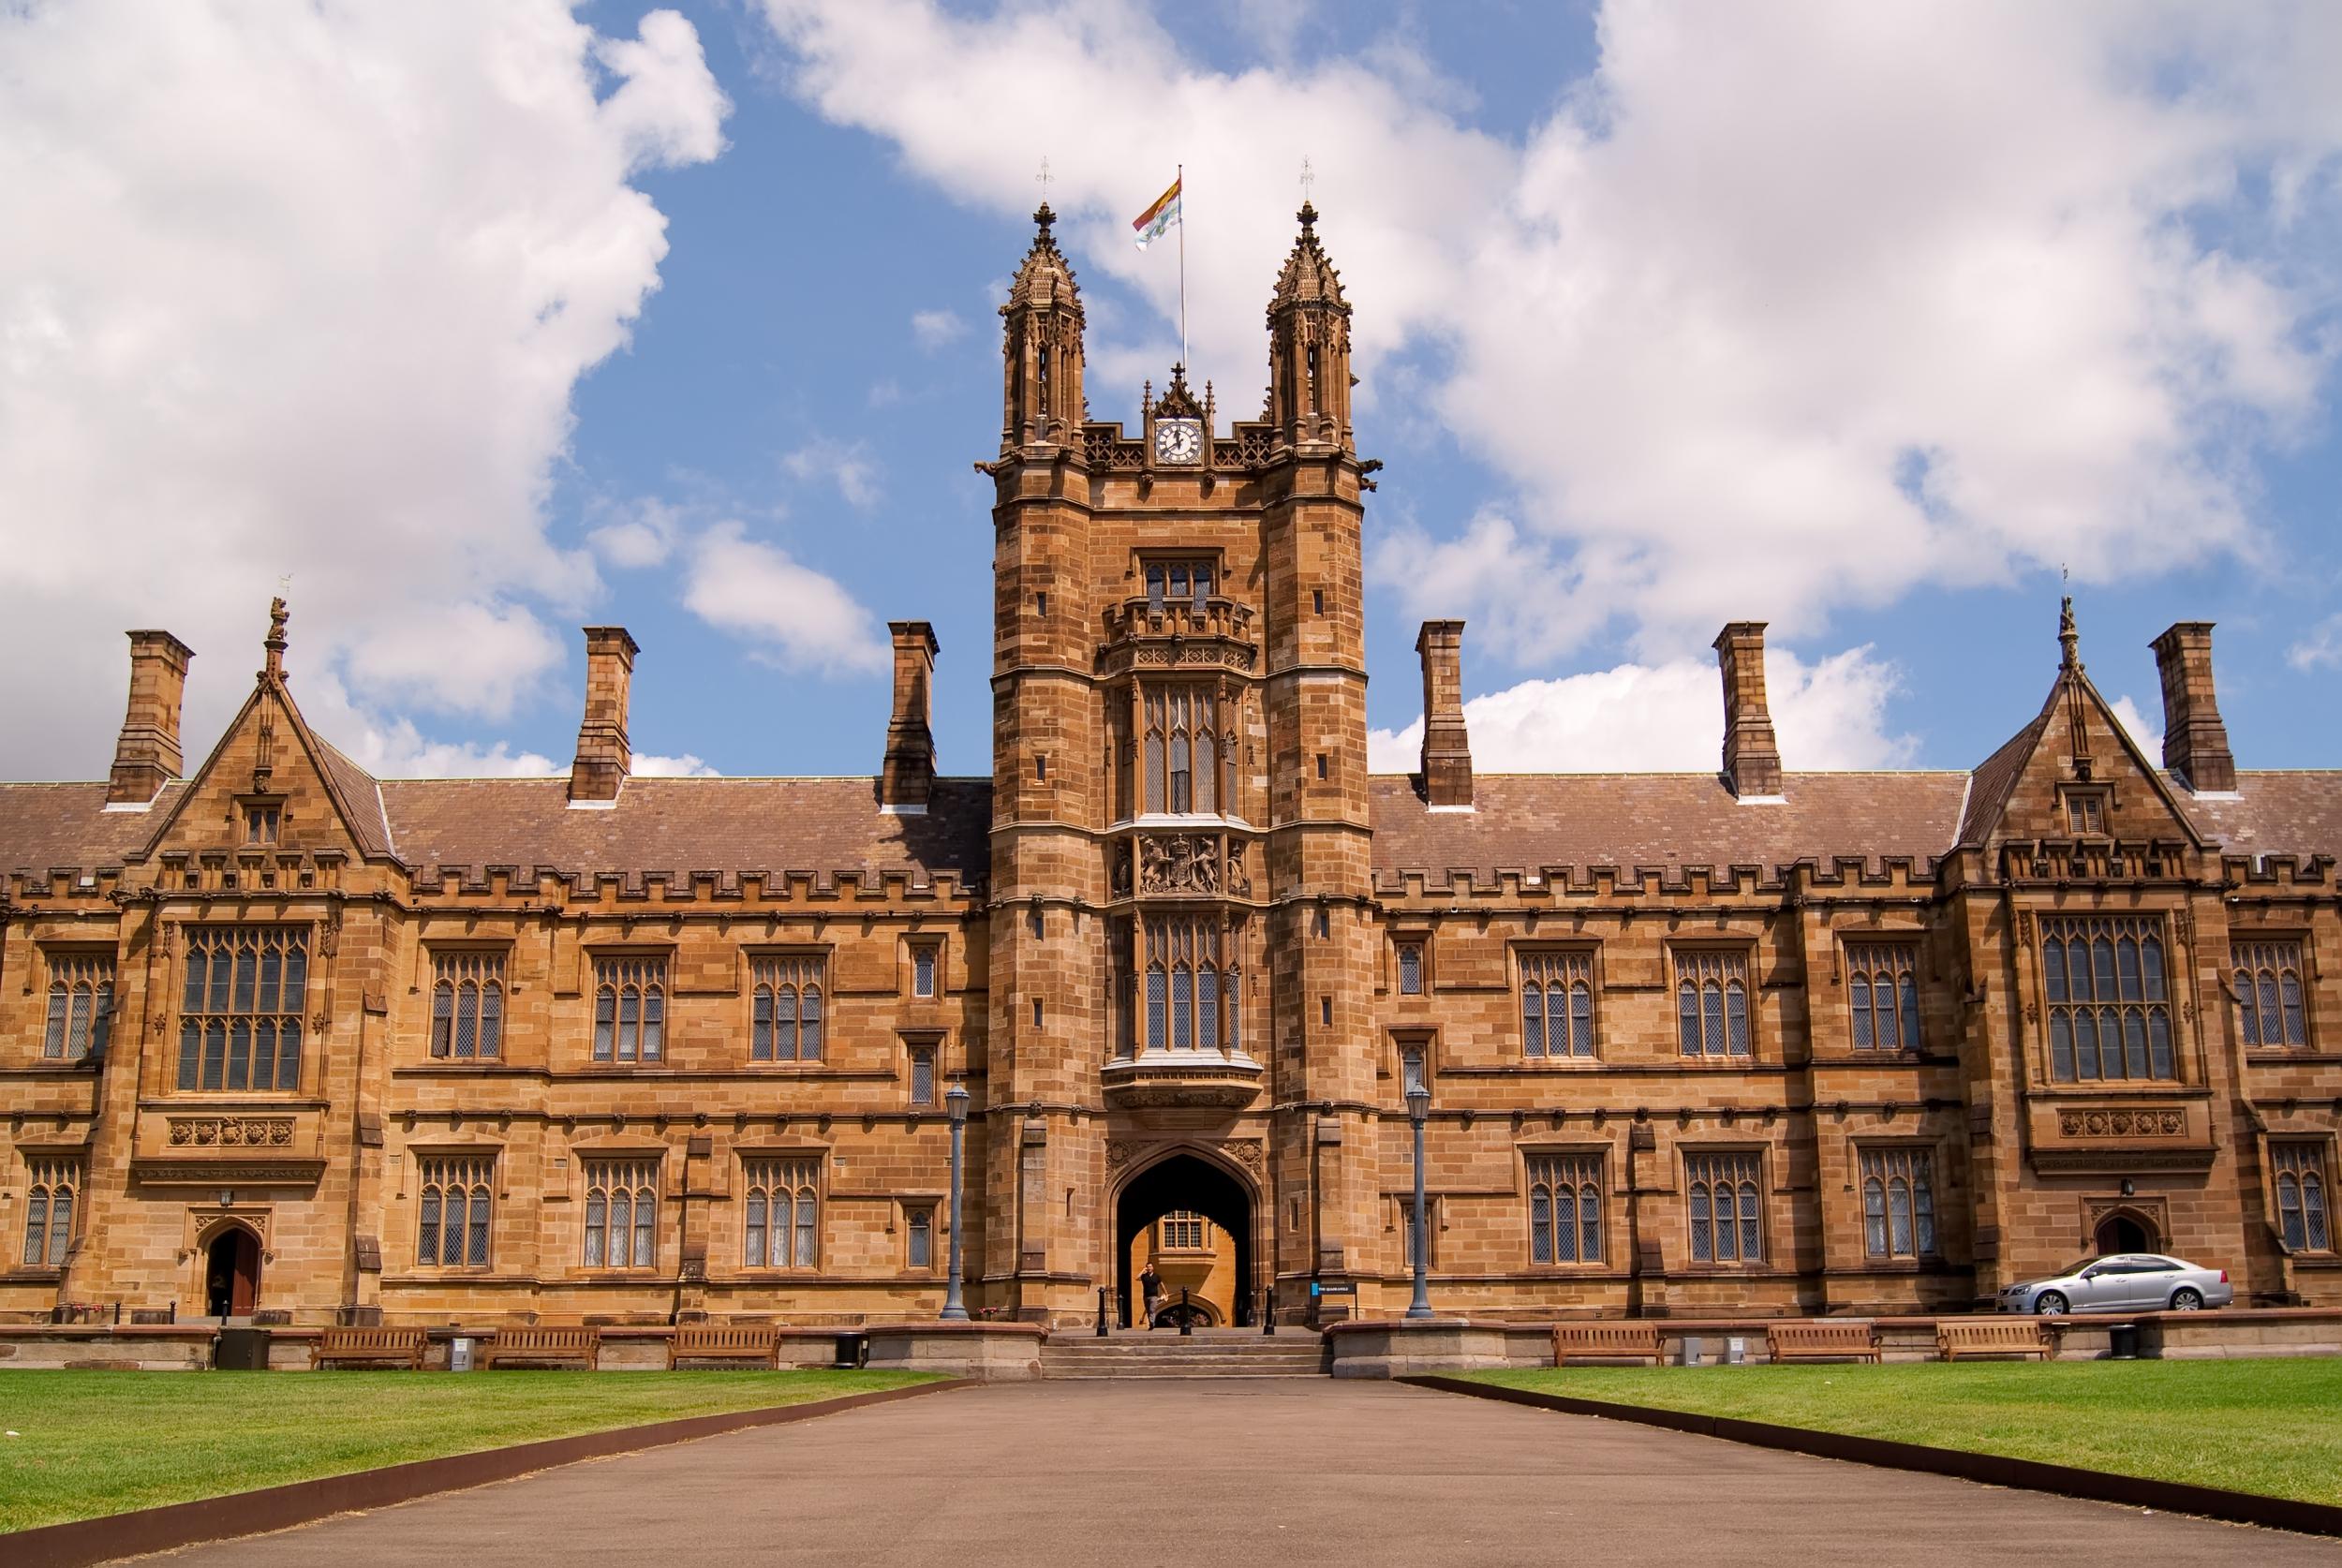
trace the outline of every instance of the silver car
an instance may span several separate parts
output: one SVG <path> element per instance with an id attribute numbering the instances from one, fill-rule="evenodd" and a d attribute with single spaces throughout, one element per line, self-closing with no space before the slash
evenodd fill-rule
<path id="1" fill-rule="evenodd" d="M 2123 1254 L 2083 1259 L 2053 1277 L 2013 1285 L 2002 1290 L 1997 1302 L 2000 1311 L 2042 1314 L 2191 1310 L 2230 1306 L 2234 1294 L 2226 1270 L 2203 1267 L 2176 1258 L 2156 1254 Z"/>

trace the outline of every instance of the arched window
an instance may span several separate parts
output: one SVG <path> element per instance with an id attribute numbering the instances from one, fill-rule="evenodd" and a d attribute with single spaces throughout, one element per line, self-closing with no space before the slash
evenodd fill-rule
<path id="1" fill-rule="evenodd" d="M 758 1061 L 820 1061 L 822 1055 L 823 1004 L 825 961 L 820 954 L 761 956 L 751 964 L 754 985 L 750 1059 Z"/>
<path id="2" fill-rule="evenodd" d="M 1679 1037 L 1682 1055 L 1707 1058 L 1744 1057 L 1752 1053 L 1746 998 L 1746 954 L 1726 950 L 1684 949 L 1676 951 Z"/>
<path id="3" fill-rule="evenodd" d="M 1599 1155 L 1537 1155 L 1529 1158 L 1532 1234 L 1531 1257 L 1535 1264 L 1599 1263 L 1604 1261 L 1600 1198 L 1602 1161 Z"/>
<path id="4" fill-rule="evenodd" d="M 915 1206 L 907 1209 L 907 1265 L 913 1269 L 927 1269 L 933 1267 L 933 1211 L 924 1206 Z"/>
<path id="5" fill-rule="evenodd" d="M 2251 1047 L 2299 1046 L 2307 1043 L 2303 984 L 2303 949 L 2299 940 L 2257 940 L 2237 943 L 2232 954 L 2235 992 L 2239 1006 L 2239 1032 L 2245 1044 Z"/>
<path id="6" fill-rule="evenodd" d="M 1926 1149 L 1901 1147 L 1861 1149 L 1860 1166 L 1864 1195 L 1867 1251 L 1874 1257 L 1917 1257 L 1933 1255 L 1935 1250 L 1931 1154 Z"/>
<path id="7" fill-rule="evenodd" d="M 436 1266 L 485 1266 L 489 1261 L 494 1156 L 467 1155 L 428 1156 L 418 1161 L 421 1197 L 416 1257 L 419 1265 Z"/>
<path id="8" fill-rule="evenodd" d="M 111 954 L 60 954 L 50 959 L 51 983 L 42 1055 L 50 1058 L 80 1058 L 94 1052 L 104 1054 L 111 1022 L 113 959 Z"/>
<path id="9" fill-rule="evenodd" d="M 1219 703 L 1209 688 L 1166 685 L 1143 687 L 1140 702 L 1145 778 L 1139 794 L 1147 813 L 1226 814 L 1233 803 L 1233 734 L 1223 734 Z M 1229 788 L 1222 789 L 1223 765 L 1230 774 Z M 1173 587 L 1185 586 L 1183 570 Z"/>
<path id="10" fill-rule="evenodd" d="M 1591 1059 L 1594 1053 L 1591 954 L 1582 951 L 1530 952 L 1520 954 L 1523 1055 L 1532 1058 Z"/>
<path id="11" fill-rule="evenodd" d="M 1234 1050 L 1239 1049 L 1238 1001 L 1241 975 L 1237 960 L 1242 950 L 1241 925 L 1223 930 L 1221 918 L 1213 915 L 1175 915 L 1148 918 L 1142 926 L 1145 948 L 1145 1050 Z"/>
<path id="12" fill-rule="evenodd" d="M 194 926 L 186 929 L 186 974 L 181 1027 L 178 1087 L 183 1089 L 245 1091 L 289 1090 L 299 1087 L 305 1008 L 306 926 Z"/>
<path id="13" fill-rule="evenodd" d="M 1920 1039 L 1916 978 L 1916 947 L 1908 942 L 1850 942 L 1845 951 L 1846 980 L 1851 1015 L 1854 1050 L 1918 1050 Z"/>
<path id="14" fill-rule="evenodd" d="M 2323 1147 L 2316 1143 L 2272 1144 L 2271 1148 L 2279 1213 L 2280 1231 L 2288 1249 L 2294 1251 L 2327 1251 L 2334 1246 L 2327 1202 Z"/>
<path id="15" fill-rule="evenodd" d="M 589 1160 L 586 1164 L 586 1191 L 584 1261 L 588 1267 L 647 1268 L 656 1266 L 659 1160 L 630 1158 L 615 1160 Z"/>
<path id="16" fill-rule="evenodd" d="M 467 951 L 436 953 L 431 1055 L 436 1058 L 461 1060 L 494 1059 L 500 1056 L 502 1007 L 504 989 L 504 957 L 500 954 Z"/>
<path id="17" fill-rule="evenodd" d="M 2059 917 L 2043 920 L 2043 995 L 2052 1076 L 2058 1081 L 2172 1080 L 2177 1076 L 2158 919 L 2155 917 Z"/>
<path id="18" fill-rule="evenodd" d="M 56 1269 L 64 1266 L 70 1248 L 82 1168 L 79 1161 L 46 1157 L 28 1161 L 29 1176 L 25 1232 L 22 1258 L 23 1266 L 30 1269 Z"/>
<path id="19" fill-rule="evenodd" d="M 1695 1262 L 1762 1262 L 1763 1243 L 1758 1185 L 1760 1158 L 1752 1153 L 1687 1153 L 1684 1158 L 1691 1228 L 1691 1255 Z"/>
<path id="20" fill-rule="evenodd" d="M 1407 941 L 1397 944 L 1397 959 L 1399 989 L 1401 995 L 1421 995 L 1423 991 L 1423 948 L 1421 942 Z"/>
<path id="21" fill-rule="evenodd" d="M 597 993 L 594 1058 L 598 1061 L 655 1062 L 663 1058 L 664 957 L 630 955 L 600 958 L 596 962 Z"/>
<path id="22" fill-rule="evenodd" d="M 817 1189 L 820 1161 L 811 1158 L 749 1161 L 744 1167 L 747 1223 L 743 1256 L 745 1267 L 808 1268 L 817 1267 L 820 1203 Z"/>

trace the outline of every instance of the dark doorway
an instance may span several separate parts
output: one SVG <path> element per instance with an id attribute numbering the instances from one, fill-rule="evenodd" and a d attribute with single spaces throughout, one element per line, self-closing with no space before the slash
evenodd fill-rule
<path id="1" fill-rule="evenodd" d="M 240 1226 L 231 1226 L 220 1233 L 208 1246 L 206 1278 L 207 1314 L 215 1317 L 245 1316 L 252 1312 L 257 1297 L 260 1267 L 260 1250 L 254 1234 Z"/>
<path id="2" fill-rule="evenodd" d="M 1135 1298 L 1131 1264 L 1132 1245 L 1142 1231 L 1167 1214 L 1180 1211 L 1201 1214 L 1227 1235 L 1235 1254 L 1234 1323 L 1241 1326 L 1255 1322 L 1252 1194 L 1234 1176 L 1208 1161 L 1191 1155 L 1177 1155 L 1141 1173 L 1124 1188 L 1117 1206 L 1115 1265 L 1120 1310 L 1118 1321 L 1125 1328 L 1136 1325 L 1142 1306 Z"/>
<path id="3" fill-rule="evenodd" d="M 2108 1216 L 2099 1225 L 2096 1234 L 2097 1249 L 2101 1255 L 2147 1252 L 2154 1250 L 2153 1238 L 2144 1225 L 2136 1218 L 2122 1214 Z"/>

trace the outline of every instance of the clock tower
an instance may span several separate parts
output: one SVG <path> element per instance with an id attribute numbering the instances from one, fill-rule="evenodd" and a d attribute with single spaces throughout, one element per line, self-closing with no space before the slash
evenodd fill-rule
<path id="1" fill-rule="evenodd" d="M 1220 430 L 1212 388 L 1196 396 L 1178 365 L 1161 393 L 1146 389 L 1138 431 L 1089 419 L 1083 392 L 1082 304 L 1046 205 L 1005 304 L 1002 443 L 995 461 L 995 646 L 984 1279 L 1030 1318 L 1094 1313 L 1101 1286 L 1131 1299 L 1134 1238 L 1167 1213 L 1205 1215 L 1230 1253 L 1215 1316 L 1253 1324 L 1272 1284 L 1282 1311 L 1299 1310 L 1312 1280 L 1344 1280 L 1378 1235 L 1377 1077 L 1393 1070 L 1374 1042 L 1360 529 L 1364 477 L 1350 426 L 1349 309 L 1307 207 L 1268 306 L 1269 371 L 1265 418 Z"/>

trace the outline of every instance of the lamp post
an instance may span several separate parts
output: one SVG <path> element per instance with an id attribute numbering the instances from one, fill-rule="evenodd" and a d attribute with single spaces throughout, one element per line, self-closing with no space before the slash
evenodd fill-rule
<path id="1" fill-rule="evenodd" d="M 962 1299 L 963 1146 L 970 1096 L 963 1085 L 954 1082 L 945 1096 L 950 1130 L 950 1229 L 947 1251 L 947 1294 L 940 1318 L 947 1322 L 965 1322 L 970 1318 Z"/>
<path id="2" fill-rule="evenodd" d="M 1428 1240 L 1424 1172 L 1425 1131 L 1430 1101 L 1429 1088 L 1419 1083 L 1407 1088 L 1406 1101 L 1414 1136 L 1414 1221 L 1411 1252 L 1413 1278 L 1413 1299 L 1404 1316 L 1409 1320 L 1426 1320 L 1434 1317 L 1428 1296 Z"/>

